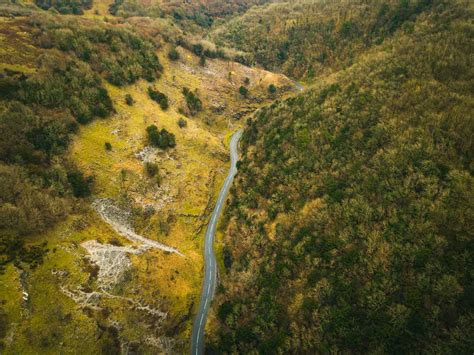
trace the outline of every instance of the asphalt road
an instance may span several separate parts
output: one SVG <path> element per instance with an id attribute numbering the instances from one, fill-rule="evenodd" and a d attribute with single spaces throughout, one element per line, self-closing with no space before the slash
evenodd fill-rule
<path id="1" fill-rule="evenodd" d="M 204 278 L 199 308 L 198 312 L 194 321 L 192 334 L 191 355 L 204 354 L 205 337 L 204 331 L 209 310 L 215 291 L 216 284 L 217 268 L 213 245 L 218 220 L 224 203 L 237 170 L 236 164 L 238 159 L 238 143 L 242 134 L 242 129 L 233 134 L 230 144 L 230 151 L 231 165 L 228 175 L 225 180 L 220 192 L 208 226 L 206 231 L 205 238 L 204 252 L 205 262 Z"/>

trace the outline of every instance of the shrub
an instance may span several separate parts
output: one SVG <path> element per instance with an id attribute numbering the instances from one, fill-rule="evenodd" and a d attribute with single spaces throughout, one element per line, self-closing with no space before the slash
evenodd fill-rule
<path id="1" fill-rule="evenodd" d="M 148 139 L 151 145 L 158 147 L 162 149 L 172 148 L 176 146 L 175 135 L 169 132 L 165 129 L 158 131 L 157 125 L 148 126 L 146 130 L 148 135 Z"/>
<path id="2" fill-rule="evenodd" d="M 168 101 L 168 97 L 163 93 L 149 86 L 148 91 L 149 97 L 160 105 L 161 109 L 164 110 L 168 109 L 169 105 Z"/>
<path id="3" fill-rule="evenodd" d="M 250 80 L 247 76 L 244 80 L 244 84 L 247 85 L 251 84 L 250 83 Z"/>
<path id="4" fill-rule="evenodd" d="M 189 110 L 192 115 L 194 115 L 198 112 L 202 110 L 202 102 L 197 95 L 188 89 L 188 88 L 184 87 L 182 92 L 185 97 L 186 102 Z"/>
<path id="5" fill-rule="evenodd" d="M 272 95 L 276 93 L 277 91 L 277 89 L 274 84 L 270 84 L 268 87 L 268 93 Z"/>
<path id="6" fill-rule="evenodd" d="M 192 45 L 192 49 L 193 53 L 197 55 L 197 56 L 201 56 L 203 53 L 204 49 L 202 44 L 198 43 Z"/>
<path id="7" fill-rule="evenodd" d="M 203 67 L 206 65 L 206 59 L 204 55 L 202 55 L 200 56 L 199 65 Z"/>
<path id="8" fill-rule="evenodd" d="M 128 106 L 132 106 L 135 102 L 135 101 L 131 95 L 130 94 L 126 94 L 125 97 L 125 101 Z"/>
<path id="9" fill-rule="evenodd" d="M 155 163 L 150 162 L 146 162 L 145 165 L 145 170 L 148 177 L 155 177 L 159 170 L 158 165 Z"/>
<path id="10" fill-rule="evenodd" d="M 112 237 L 109 242 L 111 245 L 120 247 L 124 245 L 123 244 L 117 237 Z M 95 271 L 95 270 L 92 270 L 94 275 Z"/>
<path id="11" fill-rule="evenodd" d="M 93 176 L 84 177 L 83 173 L 79 171 L 75 170 L 67 173 L 67 179 L 71 186 L 73 193 L 74 197 L 85 197 L 90 196 L 91 192 L 91 188 L 93 181 Z"/>
<path id="12" fill-rule="evenodd" d="M 178 126 L 181 128 L 183 128 L 187 126 L 187 121 L 185 119 L 181 118 L 179 118 L 178 122 Z"/>
<path id="13" fill-rule="evenodd" d="M 172 48 L 168 53 L 168 58 L 173 61 L 175 61 L 179 60 L 180 56 L 179 52 L 175 49 L 177 48 Z"/>
<path id="14" fill-rule="evenodd" d="M 90 67 L 86 64 L 77 60 L 68 60 L 64 63 L 60 57 L 47 55 L 41 58 L 41 70 L 27 78 L 20 79 L 16 86 L 16 90 L 11 90 L 8 95 L 26 104 L 30 105 L 34 104 L 43 106 L 49 109 L 69 109 L 72 114 L 80 124 L 84 124 L 90 122 L 95 117 L 107 117 L 113 110 L 113 105 L 107 91 L 102 85 L 100 78 L 97 74 L 91 71 Z"/>
<path id="15" fill-rule="evenodd" d="M 247 97 L 248 95 L 248 89 L 246 87 L 242 86 L 240 86 L 239 91 L 239 92 L 242 97 Z"/>
<path id="16" fill-rule="evenodd" d="M 105 145 L 105 148 L 107 151 L 111 151 L 112 150 L 112 146 L 111 143 L 107 142 L 105 142 L 104 147 Z"/>

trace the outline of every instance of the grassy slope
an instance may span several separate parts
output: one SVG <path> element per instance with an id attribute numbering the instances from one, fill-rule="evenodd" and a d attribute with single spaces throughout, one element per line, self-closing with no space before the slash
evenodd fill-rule
<path id="1" fill-rule="evenodd" d="M 170 313 L 162 331 L 153 329 L 156 320 L 130 308 L 126 302 L 108 298 L 102 299 L 100 305 L 111 310 L 110 316 L 97 311 L 81 309 L 60 290 L 61 286 L 69 290 L 97 288 L 96 280 L 88 274 L 88 266 L 84 258 L 86 252 L 79 244 L 84 241 L 94 239 L 105 243 L 117 238 L 124 246 L 129 242 L 120 237 L 89 208 L 88 203 L 77 204 L 75 214 L 47 233 L 31 237 L 31 242 L 47 241 L 50 250 L 43 264 L 28 273 L 27 284 L 30 300 L 26 306 L 21 304 L 21 288 L 18 269 L 9 267 L 4 275 L 0 275 L 0 299 L 4 300 L 10 327 L 5 341 L 7 353 L 57 353 L 64 350 L 91 353 L 100 352 L 100 342 L 111 335 L 102 328 L 116 320 L 121 326 L 120 335 L 125 342 L 138 341 L 143 344 L 148 335 L 160 336 L 167 332 L 178 341 L 177 349 L 186 349 L 192 317 L 186 317 L 199 296 L 202 267 L 201 247 L 210 201 L 215 196 L 226 174 L 228 153 L 226 143 L 228 136 L 243 123 L 229 117 L 242 110 L 252 110 L 262 104 L 251 99 L 242 101 L 237 90 L 246 76 L 251 79 L 250 92 L 256 95 L 260 92 L 266 95 L 266 88 L 271 82 L 280 86 L 290 84 L 284 77 L 222 61 L 208 61 L 206 68 L 198 67 L 198 58 L 183 51 L 180 62 L 168 62 L 166 46 L 159 54 L 165 68 L 164 75 L 154 85 L 170 97 L 170 107 L 165 113 L 147 95 L 148 83 L 142 81 L 128 87 L 120 88 L 106 84 L 117 111 L 112 117 L 82 127 L 70 150 L 70 157 L 80 168 L 96 177 L 95 197 L 110 197 L 118 199 L 126 193 L 135 203 L 135 207 L 151 203 L 160 211 L 149 220 L 143 218 L 137 222 L 137 231 L 148 237 L 176 247 L 185 254 L 185 258 L 153 250 L 131 258 L 133 267 L 125 283 L 114 290 L 127 297 L 138 298 L 143 302 Z M 1 66 L 27 72 L 35 69 L 34 62 L 40 51 L 31 45 L 20 20 L 9 20 L 0 18 Z M 145 147 L 145 127 L 153 123 L 176 134 L 177 147 L 169 152 L 159 154 L 157 160 L 163 180 L 161 189 L 172 200 L 160 201 L 155 184 L 144 177 L 142 163 L 133 155 Z M 178 126 L 178 107 L 183 105 L 182 86 L 197 89 L 206 109 L 196 117 L 186 119 L 189 125 L 181 130 Z M 175 216 L 168 235 L 161 233 L 157 225 L 171 215 Z M 124 97 L 127 93 L 132 95 L 137 103 L 131 107 L 125 104 Z M 214 113 L 208 108 L 213 105 L 225 107 L 221 114 Z M 112 151 L 106 152 L 103 145 L 107 141 L 113 145 Z M 54 270 L 66 271 L 67 276 L 59 276 Z M 121 180 L 121 170 L 126 170 L 125 181 Z M 197 217 L 180 217 L 180 214 L 193 215 Z"/>

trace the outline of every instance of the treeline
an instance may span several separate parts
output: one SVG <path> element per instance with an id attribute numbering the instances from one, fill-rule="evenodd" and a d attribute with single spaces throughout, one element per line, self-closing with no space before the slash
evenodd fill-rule
<path id="1" fill-rule="evenodd" d="M 390 0 L 324 1 L 302 0 L 300 1 L 278 3 L 252 9 L 243 15 L 216 29 L 212 36 L 217 45 L 236 48 L 247 53 L 241 58 L 244 63 L 257 63 L 268 69 L 282 71 L 291 76 L 300 78 L 304 77 L 311 78 L 320 75 L 328 70 L 340 69 L 353 63 L 359 54 L 391 37 L 400 27 L 407 31 L 411 31 L 415 20 L 420 14 L 433 8 L 447 6 L 448 0 Z"/>
<path id="2" fill-rule="evenodd" d="M 153 1 L 150 3 L 141 3 L 129 0 L 115 0 L 109 7 L 109 12 L 115 16 L 128 17 L 136 16 L 159 17 L 171 17 L 178 26 L 185 28 L 191 26 L 196 25 L 203 29 L 207 29 L 211 27 L 216 19 L 235 15 L 243 12 L 255 5 L 262 5 L 272 0 L 238 0 L 240 1 L 205 0 L 185 2 L 165 2 Z"/>
<path id="3" fill-rule="evenodd" d="M 474 123 L 472 51 L 473 7 L 462 2 L 452 2 L 419 17 L 409 34 L 401 33 L 339 75 L 336 82 L 261 110 L 249 123 L 242 139 L 242 158 L 229 204 L 225 212 L 225 268 L 215 305 L 218 322 L 209 350 L 218 353 L 387 353 L 391 354 L 422 353 L 470 354 L 474 324 L 474 208 Z"/>
<path id="4" fill-rule="evenodd" d="M 92 8 L 93 0 L 35 0 L 35 4 L 42 9 L 47 10 L 53 8 L 62 14 L 66 14 L 83 15 L 84 11 Z"/>

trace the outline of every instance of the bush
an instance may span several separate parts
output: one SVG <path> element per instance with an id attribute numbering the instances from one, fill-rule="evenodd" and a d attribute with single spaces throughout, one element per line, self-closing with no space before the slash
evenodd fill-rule
<path id="1" fill-rule="evenodd" d="M 125 101 L 128 106 L 132 106 L 135 102 L 133 98 L 130 94 L 126 94 L 125 97 Z"/>
<path id="2" fill-rule="evenodd" d="M 277 89 L 274 84 L 270 84 L 268 87 L 268 93 L 272 95 L 276 93 L 277 91 Z"/>
<path id="3" fill-rule="evenodd" d="M 91 192 L 91 188 L 93 181 L 93 176 L 84 177 L 83 173 L 79 171 L 75 170 L 67 173 L 67 179 L 71 186 L 72 187 L 73 195 L 78 198 L 82 197 L 86 197 L 90 196 Z"/>
<path id="4" fill-rule="evenodd" d="M 240 86 L 239 91 L 239 92 L 242 97 L 247 97 L 248 95 L 248 89 L 246 87 L 242 86 Z"/>
<path id="5" fill-rule="evenodd" d="M 244 80 L 244 84 L 247 85 L 251 84 L 250 83 L 250 80 L 247 76 Z"/>
<path id="6" fill-rule="evenodd" d="M 204 49 L 202 44 L 198 43 L 192 45 L 192 50 L 195 55 L 200 56 L 203 54 Z"/>
<path id="7" fill-rule="evenodd" d="M 187 121 L 185 119 L 181 118 L 178 121 L 178 126 L 181 128 L 183 128 L 187 126 Z"/>
<path id="8" fill-rule="evenodd" d="M 203 67 L 206 65 L 206 59 L 204 55 L 201 55 L 199 62 L 199 65 Z"/>
<path id="9" fill-rule="evenodd" d="M 202 102 L 196 94 L 189 90 L 188 88 L 184 87 L 182 92 L 185 97 L 186 102 L 189 110 L 192 115 L 194 115 L 200 111 L 202 110 Z"/>
<path id="10" fill-rule="evenodd" d="M 148 135 L 148 139 L 151 145 L 158 147 L 162 149 L 172 148 L 176 146 L 175 135 L 169 132 L 165 129 L 158 131 L 157 125 L 148 126 L 146 130 Z"/>
<path id="11" fill-rule="evenodd" d="M 145 170 L 148 177 L 155 177 L 159 170 L 158 165 L 155 163 L 150 162 L 146 162 L 145 165 Z"/>
<path id="12" fill-rule="evenodd" d="M 112 150 L 112 146 L 111 143 L 107 142 L 105 142 L 104 147 L 105 145 L 105 148 L 107 151 L 111 151 Z"/>
<path id="13" fill-rule="evenodd" d="M 162 110 L 166 110 L 169 108 L 168 97 L 163 93 L 149 86 L 148 91 L 149 97 L 153 100 L 159 104 Z"/>
<path id="14" fill-rule="evenodd" d="M 176 48 L 172 48 L 168 53 L 168 58 L 173 61 L 176 61 L 180 59 L 180 55 Z"/>

